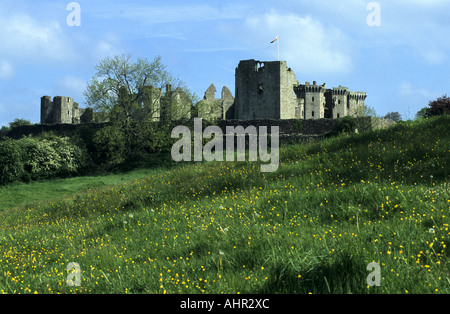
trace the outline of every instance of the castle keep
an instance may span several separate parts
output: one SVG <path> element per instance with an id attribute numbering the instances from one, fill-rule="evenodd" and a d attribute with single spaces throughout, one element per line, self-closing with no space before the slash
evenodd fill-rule
<path id="1" fill-rule="evenodd" d="M 364 109 L 364 103 L 367 96 L 365 92 L 353 92 L 342 86 L 328 89 L 325 84 L 319 85 L 315 82 L 302 84 L 298 82 L 292 69 L 287 67 L 286 61 L 261 62 L 253 60 L 241 60 L 235 72 L 235 95 L 234 104 L 222 101 L 216 102 L 219 107 L 217 118 L 245 120 L 258 119 L 320 119 L 325 118 L 334 119 L 349 116 L 363 115 Z M 214 100 L 211 86 L 205 94 L 204 100 Z"/>
<path id="2" fill-rule="evenodd" d="M 53 98 L 49 96 L 42 96 L 41 99 L 41 124 L 55 124 L 59 123 L 66 124 L 74 124 L 87 123 L 92 122 L 92 109 L 80 109 L 78 104 L 70 97 L 57 96 Z"/>

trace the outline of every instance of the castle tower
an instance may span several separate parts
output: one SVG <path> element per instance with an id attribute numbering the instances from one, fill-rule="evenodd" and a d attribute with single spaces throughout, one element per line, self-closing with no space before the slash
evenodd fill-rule
<path id="1" fill-rule="evenodd" d="M 352 116 L 362 116 L 364 113 L 365 100 L 367 96 L 368 95 L 364 92 L 349 92 L 348 103 L 349 103 L 348 114 Z"/>
<path id="2" fill-rule="evenodd" d="M 306 82 L 305 85 L 299 85 L 295 90 L 298 100 L 299 107 L 298 111 L 300 115 L 299 118 L 302 119 L 320 119 L 325 118 L 326 112 L 326 94 L 325 96 L 326 88 L 326 84 L 318 85 L 315 80 L 312 85 L 310 82 Z"/>
<path id="3" fill-rule="evenodd" d="M 286 119 L 294 116 L 298 103 L 297 99 L 293 92 L 294 86 L 298 85 L 294 72 L 288 67 L 285 61 L 265 62 L 255 61 L 254 59 L 241 61 L 236 69 L 235 80 L 235 119 Z"/>
<path id="4" fill-rule="evenodd" d="M 53 100 L 54 119 L 54 123 L 71 124 L 73 123 L 73 113 L 74 100 L 70 97 L 56 96 Z"/>
<path id="5" fill-rule="evenodd" d="M 348 88 L 346 87 L 340 86 L 336 88 L 334 88 L 330 91 L 331 95 L 332 105 L 332 114 L 331 118 L 341 118 L 349 115 L 349 111 L 350 105 L 348 100 L 349 92 Z"/>
<path id="6" fill-rule="evenodd" d="M 54 119 L 53 114 L 53 106 L 52 97 L 48 96 L 44 96 L 42 97 L 41 98 L 41 108 L 40 123 L 43 124 L 53 124 Z"/>

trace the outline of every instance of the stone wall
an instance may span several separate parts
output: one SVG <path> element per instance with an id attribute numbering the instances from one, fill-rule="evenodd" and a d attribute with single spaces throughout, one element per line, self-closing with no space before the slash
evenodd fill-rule
<path id="1" fill-rule="evenodd" d="M 53 132 L 58 135 L 61 136 L 69 137 L 75 134 L 76 130 L 80 128 L 86 127 L 91 128 L 98 130 L 109 123 L 87 123 L 83 124 L 41 124 L 27 125 L 16 127 L 9 131 L 1 135 L 14 139 L 21 139 L 22 137 L 30 135 L 35 136 L 45 132 Z"/>

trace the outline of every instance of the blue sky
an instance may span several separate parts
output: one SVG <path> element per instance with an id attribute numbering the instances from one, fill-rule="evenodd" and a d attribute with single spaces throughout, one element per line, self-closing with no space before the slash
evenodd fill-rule
<path id="1" fill-rule="evenodd" d="M 85 106 L 83 93 L 87 83 L 95 73 L 95 67 L 103 58 L 125 53 L 151 60 L 159 54 L 172 73 L 185 82 L 200 98 L 212 82 L 219 91 L 226 85 L 234 94 L 234 71 L 240 60 L 249 59 L 272 61 L 277 59 L 277 45 L 269 43 L 279 34 L 280 59 L 285 60 L 294 71 L 299 82 L 314 81 L 332 87 L 340 85 L 347 86 L 350 90 L 367 92 L 366 104 L 374 108 L 380 116 L 392 111 L 398 111 L 405 118 L 413 118 L 417 111 L 439 96 L 450 93 L 450 37 L 450 0 L 413 0 L 379 1 L 381 25 L 370 27 L 367 23 L 369 0 L 332 0 L 312 1 L 308 0 L 248 1 L 147 1 L 83 0 L 77 1 L 81 9 L 81 26 L 67 25 L 67 6 L 71 1 L 2 0 L 0 6 L 0 125 L 5 125 L 17 118 L 23 118 L 38 124 L 40 117 L 40 96 L 72 96 L 81 106 Z"/>

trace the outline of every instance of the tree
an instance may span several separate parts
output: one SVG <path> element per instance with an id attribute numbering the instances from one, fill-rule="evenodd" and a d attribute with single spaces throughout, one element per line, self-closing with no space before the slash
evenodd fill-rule
<path id="1" fill-rule="evenodd" d="M 415 118 L 418 119 L 425 119 L 427 117 L 427 113 L 428 107 L 425 107 L 421 109 L 416 113 Z"/>
<path id="2" fill-rule="evenodd" d="M 367 117 L 377 117 L 377 116 L 376 112 L 374 108 L 366 105 L 365 107 L 364 105 L 364 116 Z"/>
<path id="3" fill-rule="evenodd" d="M 32 124 L 29 120 L 16 118 L 14 121 L 10 122 L 8 127 L 6 126 L 2 126 L 2 129 L 1 127 L 0 131 L 9 131 L 13 128 L 25 125 L 32 125 Z"/>
<path id="4" fill-rule="evenodd" d="M 427 108 L 425 116 L 430 117 L 440 115 L 446 115 L 450 114 L 450 98 L 446 95 L 444 95 L 433 101 L 430 101 L 428 105 L 429 107 Z"/>
<path id="5" fill-rule="evenodd" d="M 87 105 L 96 111 L 107 113 L 111 122 L 110 129 L 100 132 L 96 138 L 96 143 L 101 143 L 101 147 L 107 147 L 107 143 L 112 142 L 113 146 L 122 147 L 117 138 L 123 141 L 124 147 L 116 152 L 119 156 L 110 157 L 115 161 L 123 161 L 134 157 L 143 151 L 151 151 L 161 142 L 159 138 L 162 131 L 169 127 L 168 121 L 173 119 L 190 118 L 191 103 L 197 97 L 189 91 L 183 82 L 172 75 L 161 62 L 162 57 L 158 56 L 152 61 L 140 58 L 134 61 L 129 55 L 123 55 L 103 59 L 96 68 L 97 72 L 89 83 L 84 93 Z M 166 129 L 167 135 L 170 139 L 170 131 Z M 188 110 L 180 110 L 180 107 L 186 107 Z M 114 153 L 109 151 L 107 155 Z"/>
<path id="6" fill-rule="evenodd" d="M 388 112 L 384 118 L 385 119 L 392 120 L 390 121 L 398 122 L 402 121 L 402 118 L 400 113 L 396 112 L 389 112 L 389 114 Z"/>

